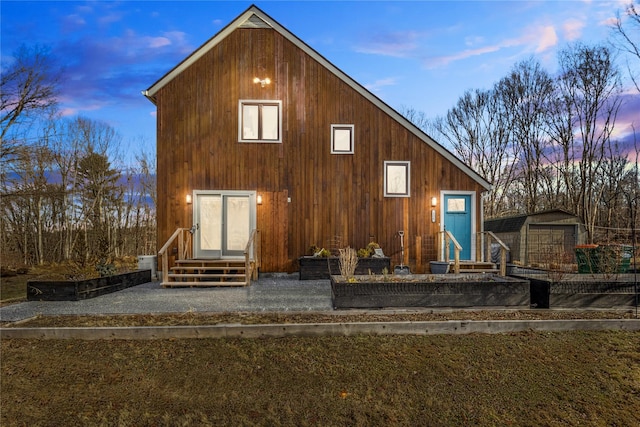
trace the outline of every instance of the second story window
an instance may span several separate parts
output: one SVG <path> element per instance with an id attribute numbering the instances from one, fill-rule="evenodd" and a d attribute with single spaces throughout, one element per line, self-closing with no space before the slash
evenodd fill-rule
<path id="1" fill-rule="evenodd" d="M 239 142 L 254 142 L 281 143 L 282 113 L 282 102 L 269 100 L 241 100 L 239 103 L 239 133 L 238 138 Z"/>

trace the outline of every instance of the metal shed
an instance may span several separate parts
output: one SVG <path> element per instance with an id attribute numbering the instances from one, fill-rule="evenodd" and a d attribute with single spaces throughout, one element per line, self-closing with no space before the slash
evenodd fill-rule
<path id="1" fill-rule="evenodd" d="M 568 258 L 573 259 L 575 246 L 584 243 L 586 231 L 579 217 L 561 209 L 555 209 L 527 215 L 522 215 L 492 219 L 484 222 L 484 231 L 491 231 L 511 248 L 509 261 L 531 266 L 558 262 L 562 262 Z"/>

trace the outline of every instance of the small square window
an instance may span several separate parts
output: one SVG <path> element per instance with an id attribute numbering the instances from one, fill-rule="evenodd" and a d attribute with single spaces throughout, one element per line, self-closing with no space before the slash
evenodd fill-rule
<path id="1" fill-rule="evenodd" d="M 268 101 L 240 100 L 239 105 L 239 114 L 238 137 L 239 142 L 258 142 L 281 143 L 282 114 L 281 101 Z"/>
<path id="2" fill-rule="evenodd" d="M 410 161 L 384 161 L 384 197 L 410 197 Z"/>
<path id="3" fill-rule="evenodd" d="M 354 125 L 344 124 L 331 124 L 331 154 L 354 154 Z"/>

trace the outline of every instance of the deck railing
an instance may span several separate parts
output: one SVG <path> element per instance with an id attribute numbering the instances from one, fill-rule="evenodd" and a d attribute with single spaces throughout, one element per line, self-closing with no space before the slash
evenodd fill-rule
<path id="1" fill-rule="evenodd" d="M 485 231 L 477 234 L 477 239 L 478 239 L 476 247 L 478 251 L 478 259 L 485 261 L 491 261 L 491 247 L 493 241 L 500 246 L 500 276 L 506 276 L 507 251 L 508 253 L 511 249 L 503 242 L 491 231 Z M 484 248 L 482 244 L 482 236 L 486 237 Z"/>
<path id="2" fill-rule="evenodd" d="M 185 228 L 177 228 L 172 235 L 158 252 L 158 256 L 161 258 L 161 262 L 163 279 L 164 281 L 169 271 L 169 259 L 172 254 L 168 252 L 170 248 L 175 249 L 175 259 L 180 260 L 192 258 L 192 234 L 191 229 Z"/>
<path id="3" fill-rule="evenodd" d="M 193 250 L 192 229 L 184 228 L 177 228 L 171 236 L 159 251 L 158 255 L 161 259 L 161 270 L 163 275 L 166 279 L 170 266 L 170 260 L 171 255 L 175 255 L 175 260 L 193 259 Z M 260 234 L 258 229 L 253 229 L 243 252 L 245 267 L 245 271 L 247 275 L 247 279 L 256 280 L 258 277 L 258 270 L 261 264 L 261 255 Z"/>

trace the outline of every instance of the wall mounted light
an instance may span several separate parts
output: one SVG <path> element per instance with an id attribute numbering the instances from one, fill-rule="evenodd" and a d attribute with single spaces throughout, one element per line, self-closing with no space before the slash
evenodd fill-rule
<path id="1" fill-rule="evenodd" d="M 186 204 L 190 205 L 191 203 L 192 205 L 192 196 L 191 194 L 187 194 L 186 197 Z"/>
<path id="2" fill-rule="evenodd" d="M 269 78 L 261 79 L 259 77 L 255 77 L 253 80 L 254 84 L 258 84 L 259 83 L 264 89 L 265 85 L 267 85 L 271 83 L 271 81 Z"/>
<path id="3" fill-rule="evenodd" d="M 263 200 L 261 195 L 257 195 L 256 200 L 256 201 L 258 205 L 262 205 L 263 201 Z"/>
<path id="4" fill-rule="evenodd" d="M 438 200 L 437 197 L 432 197 L 431 201 L 431 205 L 432 207 L 436 207 L 437 205 Z"/>

